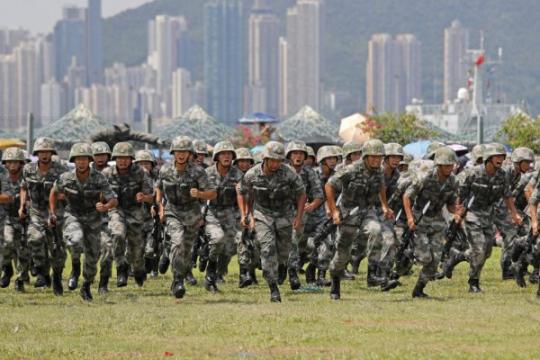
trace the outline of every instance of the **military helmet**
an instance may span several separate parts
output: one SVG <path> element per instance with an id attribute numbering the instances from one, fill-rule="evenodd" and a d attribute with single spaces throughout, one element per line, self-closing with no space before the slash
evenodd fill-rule
<path id="1" fill-rule="evenodd" d="M 471 152 L 471 157 L 472 161 L 476 164 L 479 160 L 482 160 L 483 156 L 484 149 L 484 145 L 482 144 L 478 144 L 474 146 Z"/>
<path id="2" fill-rule="evenodd" d="M 109 145 L 105 142 L 95 142 L 91 144 L 92 151 L 94 156 L 96 155 L 103 154 L 108 154 L 109 156 L 111 155 L 111 151 Z"/>
<path id="3" fill-rule="evenodd" d="M 308 153 L 307 157 L 314 157 L 312 158 L 316 159 L 316 156 L 314 150 L 311 146 L 307 146 L 307 153 Z"/>
<path id="4" fill-rule="evenodd" d="M 40 137 L 35 140 L 33 148 L 33 153 L 31 153 L 35 156 L 38 152 L 43 151 L 49 151 L 53 153 L 53 154 L 57 154 L 57 152 L 54 146 L 54 140 L 49 138 L 44 137 Z"/>
<path id="5" fill-rule="evenodd" d="M 287 144 L 285 155 L 287 159 L 292 151 L 300 151 L 305 153 L 305 155 L 306 159 L 308 155 L 307 146 L 304 141 L 297 140 L 293 140 Z"/>
<path id="6" fill-rule="evenodd" d="M 253 163 L 254 163 L 254 159 L 249 149 L 245 148 L 239 148 L 235 150 L 235 162 L 239 160 L 249 160 Z"/>
<path id="7" fill-rule="evenodd" d="M 113 160 L 120 156 L 130 157 L 135 160 L 135 152 L 133 146 L 128 142 L 118 142 L 114 147 L 112 153 L 112 158 Z"/>
<path id="8" fill-rule="evenodd" d="M 26 150 L 22 150 L 25 158 L 25 160 L 28 164 L 29 163 L 32 161 L 31 157 L 27 151 Z"/>
<path id="9" fill-rule="evenodd" d="M 415 158 L 411 155 L 412 154 L 404 153 L 403 159 L 401 160 L 399 165 L 409 165 L 414 159 Z"/>
<path id="10" fill-rule="evenodd" d="M 2 157 L 2 163 L 4 164 L 8 161 L 17 161 L 26 162 L 26 158 L 23 150 L 19 148 L 15 147 L 9 147 L 3 152 Z"/>
<path id="11" fill-rule="evenodd" d="M 388 143 L 384 145 L 385 156 L 399 156 L 404 157 L 404 153 L 403 146 L 397 143 Z"/>
<path id="12" fill-rule="evenodd" d="M 492 144 L 488 144 L 484 145 L 484 149 L 482 158 L 484 162 L 485 162 L 494 156 L 502 155 L 506 156 L 506 151 L 504 147 L 504 145 L 497 143 L 490 143 Z"/>
<path id="13" fill-rule="evenodd" d="M 263 160 L 266 159 L 284 160 L 285 158 L 285 148 L 283 144 L 279 142 L 275 141 L 269 141 L 265 146 L 262 156 Z"/>
<path id="14" fill-rule="evenodd" d="M 446 146 L 438 148 L 435 152 L 434 157 L 435 166 L 436 165 L 455 165 L 457 162 L 457 157 L 455 151 L 450 148 Z"/>
<path id="15" fill-rule="evenodd" d="M 226 152 L 232 152 L 233 156 L 233 161 L 236 157 L 236 154 L 234 146 L 230 141 L 221 141 L 216 144 L 214 148 L 213 156 L 213 160 L 215 161 L 217 160 L 217 156 L 219 153 Z"/>
<path id="16" fill-rule="evenodd" d="M 149 150 L 140 150 L 136 152 L 135 157 L 135 163 L 146 161 L 153 163 L 155 165 L 157 161 L 153 152 Z"/>
<path id="17" fill-rule="evenodd" d="M 193 141 L 193 146 L 195 150 L 194 152 L 197 154 L 203 154 L 207 156 L 209 155 L 207 144 L 204 140 L 198 139 L 197 139 Z"/>
<path id="18" fill-rule="evenodd" d="M 525 161 L 534 162 L 534 153 L 530 148 L 524 147 L 519 147 L 514 150 L 511 156 L 511 161 L 514 163 L 518 163 L 522 161 Z"/>
<path id="19" fill-rule="evenodd" d="M 440 142 L 435 141 L 428 145 L 424 159 L 433 159 L 434 154 L 437 149 L 442 147 L 446 145 Z"/>
<path id="20" fill-rule="evenodd" d="M 334 157 L 338 157 L 342 155 L 342 152 L 337 150 L 335 146 L 322 146 L 319 150 L 318 149 L 316 161 L 317 159 L 317 163 L 320 163 L 327 158 Z"/>
<path id="21" fill-rule="evenodd" d="M 90 145 L 86 143 L 75 143 L 71 148 L 69 156 L 69 162 L 74 162 L 75 157 L 87 157 L 91 160 L 93 157 L 93 153 L 91 145 Z"/>
<path id="22" fill-rule="evenodd" d="M 354 153 L 363 151 L 362 150 L 362 144 L 359 143 L 353 140 L 345 143 L 342 148 L 343 155 L 346 159 L 350 154 Z"/>
<path id="23" fill-rule="evenodd" d="M 331 145 L 331 148 L 332 146 L 334 153 L 335 151 L 335 156 L 339 157 L 343 157 L 343 151 L 342 147 L 335 145 Z"/>
<path id="24" fill-rule="evenodd" d="M 190 137 L 186 136 L 180 136 L 173 139 L 172 142 L 170 149 L 170 153 L 172 154 L 176 151 L 188 151 L 194 154 L 195 154 L 195 151 L 192 139 Z"/>
<path id="25" fill-rule="evenodd" d="M 385 150 L 383 142 L 377 139 L 371 139 L 366 141 L 363 145 L 362 150 L 362 159 L 363 159 L 367 156 L 384 156 L 385 154 Z"/>

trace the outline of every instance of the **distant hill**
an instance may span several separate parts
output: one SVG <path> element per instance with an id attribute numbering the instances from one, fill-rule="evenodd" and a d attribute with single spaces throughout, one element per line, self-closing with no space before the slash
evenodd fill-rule
<path id="1" fill-rule="evenodd" d="M 364 109 L 365 93 L 365 68 L 367 57 L 367 43 L 372 33 L 385 32 L 393 34 L 406 32 L 415 34 L 422 42 L 423 52 L 423 92 L 426 102 L 442 99 L 443 37 L 444 29 L 455 19 L 459 19 L 463 25 L 472 29 L 471 38 L 473 44 L 479 40 L 479 30 L 484 30 L 486 50 L 494 56 L 498 47 L 503 47 L 502 85 L 508 101 L 525 101 L 535 115 L 540 111 L 540 67 L 537 62 L 540 57 L 540 1 L 534 0 L 387 0 L 325 0 L 324 60 L 325 69 L 322 75 L 326 87 L 349 93 L 351 97 L 341 109 L 344 114 Z M 203 0 L 158 0 L 122 13 L 105 20 L 105 49 L 107 65 L 117 61 L 132 65 L 145 61 L 147 48 L 147 22 L 158 14 L 184 15 L 188 21 L 195 45 L 194 55 L 199 65 L 195 75 L 201 77 L 202 70 Z M 273 0 L 275 11 L 284 17 L 287 7 L 294 4 L 295 0 Z M 252 0 L 246 0 L 246 10 L 251 9 Z"/>

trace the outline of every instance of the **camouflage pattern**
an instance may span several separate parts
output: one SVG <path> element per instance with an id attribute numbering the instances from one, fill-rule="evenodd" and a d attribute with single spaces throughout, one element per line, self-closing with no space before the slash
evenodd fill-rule
<path id="1" fill-rule="evenodd" d="M 92 150 L 93 155 L 105 154 L 112 155 L 109 145 L 105 142 L 95 142 L 91 144 Z"/>
<path id="2" fill-rule="evenodd" d="M 450 148 L 445 146 L 440 148 L 435 151 L 434 158 L 434 164 L 437 165 L 454 165 L 456 164 L 458 160 L 456 155 L 454 151 Z"/>
<path id="3" fill-rule="evenodd" d="M 140 163 L 138 162 L 146 161 L 151 162 L 155 166 L 157 162 L 155 156 L 153 152 L 149 150 L 140 150 L 136 152 L 135 157 L 135 163 Z"/>
<path id="4" fill-rule="evenodd" d="M 194 154 L 195 153 L 195 149 L 193 143 L 193 142 L 190 137 L 184 136 L 180 136 L 173 139 L 172 142 L 170 149 L 170 153 L 172 154 L 176 151 L 188 151 L 193 153 Z"/>
<path id="5" fill-rule="evenodd" d="M 101 242 L 100 236 L 101 220 L 101 215 L 96 209 L 96 204 L 101 201 L 106 202 L 116 197 L 111 188 L 104 175 L 94 170 L 90 170 L 89 176 L 85 182 L 80 182 L 77 178 L 75 170 L 65 173 L 56 181 L 55 186 L 56 191 L 65 195 L 66 202 L 65 217 L 63 228 L 63 232 L 64 240 L 72 254 L 80 254 L 84 252 L 83 276 L 85 280 L 92 283 L 97 272 L 97 264 L 99 259 Z"/>
<path id="6" fill-rule="evenodd" d="M 112 158 L 113 160 L 117 158 L 118 157 L 130 157 L 135 160 L 135 152 L 133 147 L 130 143 L 126 142 L 120 142 L 115 145 L 112 152 Z"/>
<path id="7" fill-rule="evenodd" d="M 85 143 L 77 143 L 72 146 L 69 156 L 69 162 L 73 163 L 76 157 L 88 157 L 91 162 L 93 158 L 93 154 L 92 149 L 90 145 Z"/>
<path id="8" fill-rule="evenodd" d="M 362 144 L 359 143 L 353 140 L 349 141 L 344 144 L 342 149 L 344 158 L 345 157 L 346 159 L 350 154 L 363 151 L 362 150 Z"/>
<path id="9" fill-rule="evenodd" d="M 207 144 L 204 140 L 199 139 L 195 139 L 193 142 L 194 150 L 195 148 L 195 153 L 199 154 L 203 154 L 207 156 L 209 155 Z"/>
<path id="10" fill-rule="evenodd" d="M 254 159 L 249 149 L 245 148 L 239 148 L 235 150 L 235 156 L 236 154 L 235 161 L 235 162 L 239 160 L 249 160 L 253 163 L 254 163 Z"/>
<path id="11" fill-rule="evenodd" d="M 294 151 L 300 151 L 305 153 L 305 155 L 306 159 L 308 154 L 307 149 L 307 147 L 305 143 L 305 142 L 298 140 L 293 140 L 287 144 L 285 155 L 286 158 L 289 158 L 290 153 Z"/>
<path id="12" fill-rule="evenodd" d="M 397 143 L 388 143 L 384 145 L 385 156 L 399 156 L 404 157 L 404 153 L 403 146 Z"/>
<path id="13" fill-rule="evenodd" d="M 409 165 L 414 159 L 414 158 L 411 154 L 405 153 L 404 156 L 399 165 Z"/>
<path id="14" fill-rule="evenodd" d="M 525 161 L 534 162 L 535 158 L 534 153 L 530 148 L 524 147 L 520 147 L 515 149 L 512 153 L 511 157 L 511 161 L 514 163 L 518 163 L 522 161 Z"/>
<path id="15" fill-rule="evenodd" d="M 363 144 L 362 149 L 362 158 L 364 158 L 371 155 L 374 156 L 384 156 L 385 154 L 385 150 L 384 145 L 381 140 L 375 139 L 370 139 Z"/>
<path id="16" fill-rule="evenodd" d="M 317 155 L 317 163 L 321 163 L 324 159 L 331 157 L 337 157 L 341 156 L 342 152 L 341 151 L 337 151 L 337 148 L 332 146 L 323 146 L 318 150 Z"/>
<path id="17" fill-rule="evenodd" d="M 425 153 L 424 159 L 428 160 L 432 160 L 436 150 L 441 147 L 445 146 L 446 145 L 440 142 L 435 141 L 428 145 L 428 146 L 426 150 L 426 155 Z"/>
<path id="18" fill-rule="evenodd" d="M 285 149 L 283 144 L 276 141 L 271 141 L 266 144 L 262 154 L 263 161 L 265 159 L 284 160 L 285 158 Z"/>
<path id="19" fill-rule="evenodd" d="M 236 153 L 234 147 L 234 146 L 231 142 L 227 141 L 223 141 L 217 143 L 214 148 L 213 155 L 213 160 L 217 162 L 217 155 L 222 152 L 231 152 L 233 155 L 233 161 L 236 157 Z"/>
<path id="20" fill-rule="evenodd" d="M 483 156 L 482 157 L 484 162 L 486 162 L 490 157 L 495 156 L 502 155 L 506 156 L 506 151 L 503 145 L 498 143 L 491 143 L 493 144 L 488 144 L 484 146 Z"/>
<path id="21" fill-rule="evenodd" d="M 26 160 L 24 153 L 24 151 L 18 148 L 14 147 L 10 147 L 5 150 L 2 155 L 2 164 L 4 164 L 8 161 L 19 161 L 24 163 Z"/>
<path id="22" fill-rule="evenodd" d="M 42 137 L 35 140 L 33 148 L 33 155 L 36 156 L 38 152 L 43 151 L 49 151 L 53 153 L 53 154 L 57 154 L 54 144 L 54 140 L 53 140 L 49 138 Z"/>
<path id="23" fill-rule="evenodd" d="M 291 210 L 294 206 L 296 199 L 304 193 L 305 189 L 301 179 L 292 168 L 283 164 L 278 170 L 266 176 L 263 171 L 263 164 L 257 164 L 243 176 L 240 188 L 240 194 L 252 196 L 256 231 L 255 242 L 256 251 L 260 253 L 263 275 L 269 284 L 276 283 L 278 278 L 278 265 L 286 266 L 288 260 L 292 238 L 292 215 Z M 268 145 L 266 147 L 274 153 L 269 155 L 284 158 L 284 146 Z"/>
<path id="24" fill-rule="evenodd" d="M 316 157 L 313 147 L 309 146 L 307 146 L 307 151 L 308 155 L 306 156 L 311 157 L 313 157 L 315 159 Z"/>

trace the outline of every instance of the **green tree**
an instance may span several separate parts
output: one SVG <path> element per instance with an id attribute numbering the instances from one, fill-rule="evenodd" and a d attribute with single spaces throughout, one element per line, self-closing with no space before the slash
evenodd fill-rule
<path id="1" fill-rule="evenodd" d="M 497 135 L 499 141 L 506 143 L 514 148 L 523 146 L 531 148 L 536 153 L 540 153 L 540 118 L 532 119 L 524 113 L 518 113 L 507 118 L 503 123 Z"/>
<path id="2" fill-rule="evenodd" d="M 392 142 L 396 142 L 404 145 L 413 142 L 424 139 L 428 139 L 439 135 L 438 132 L 427 127 L 425 123 L 412 114 L 403 113 L 398 115 L 391 113 L 385 113 L 380 115 L 372 116 L 365 122 L 363 130 L 371 135 L 371 137 L 379 139 L 385 143 Z"/>

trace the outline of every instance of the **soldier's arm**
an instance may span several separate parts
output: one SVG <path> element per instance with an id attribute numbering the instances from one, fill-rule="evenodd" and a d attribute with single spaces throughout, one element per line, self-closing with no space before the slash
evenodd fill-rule
<path id="1" fill-rule="evenodd" d="M 340 213 L 337 207 L 335 199 L 335 190 L 333 185 L 329 182 L 325 183 L 326 204 L 333 220 L 334 224 L 339 225 L 341 221 L 340 218 Z"/>
<path id="2" fill-rule="evenodd" d="M 14 201 L 14 197 L 6 193 L 0 193 L 0 204 L 5 204 L 10 203 Z M 2 180 L 0 183 L 2 188 L 4 187 L 4 183 Z M 1 192 L 1 188 L 0 190 Z"/>
<path id="3" fill-rule="evenodd" d="M 58 192 L 57 185 L 55 182 L 55 184 L 52 188 L 49 195 L 49 221 L 50 225 L 55 225 L 56 223 L 56 214 L 57 208 Z"/>

